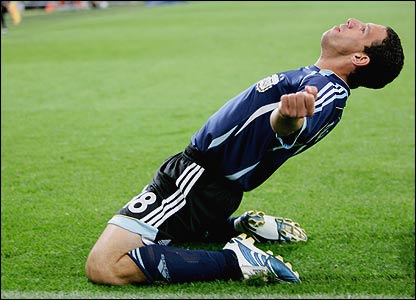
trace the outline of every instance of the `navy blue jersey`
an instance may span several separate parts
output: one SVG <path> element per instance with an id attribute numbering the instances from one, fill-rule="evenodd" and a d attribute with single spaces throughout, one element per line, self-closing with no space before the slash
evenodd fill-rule
<path id="1" fill-rule="evenodd" d="M 314 65 L 289 71 L 274 74 L 259 81 L 229 101 L 214 114 L 208 120 L 202 128 L 194 134 L 191 140 L 191 144 L 200 151 L 210 161 L 214 161 L 220 172 L 227 178 L 239 184 L 244 191 L 252 190 L 261 184 L 277 170 L 285 161 L 315 144 L 336 126 L 340 120 L 350 91 L 345 82 L 332 72 L 328 70 L 321 70 Z M 318 87 L 318 97 L 315 103 L 315 110 L 313 116 L 306 117 L 302 128 L 296 133 L 286 137 L 278 137 L 270 125 L 270 116 L 272 111 L 278 107 L 281 95 L 303 91 L 306 85 Z"/>

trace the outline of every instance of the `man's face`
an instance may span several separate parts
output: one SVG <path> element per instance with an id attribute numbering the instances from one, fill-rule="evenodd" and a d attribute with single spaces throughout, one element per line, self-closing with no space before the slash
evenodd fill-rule
<path id="1" fill-rule="evenodd" d="M 364 46 L 369 46 L 374 42 L 379 42 L 379 43 L 387 37 L 386 27 L 371 23 L 364 23 L 356 19 L 351 18 L 348 19 L 346 24 L 341 24 L 332 28 L 324 33 L 321 41 L 322 49 L 343 55 L 353 54 L 352 53 L 364 51 Z"/>

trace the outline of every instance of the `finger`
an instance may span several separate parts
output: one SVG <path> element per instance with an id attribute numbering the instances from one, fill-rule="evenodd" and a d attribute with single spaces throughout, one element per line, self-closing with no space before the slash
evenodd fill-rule
<path id="1" fill-rule="evenodd" d="M 305 102 L 306 116 L 312 116 L 314 112 L 315 108 L 315 100 L 317 100 L 313 97 L 306 97 Z"/>
<path id="2" fill-rule="evenodd" d="M 295 105 L 294 104 L 296 111 L 295 109 L 294 115 L 295 113 L 296 117 L 304 117 L 306 114 L 306 109 L 305 102 L 308 97 L 311 97 L 311 95 L 309 95 L 303 92 L 297 92 L 295 95 L 296 97 L 294 101 Z"/>
<path id="3" fill-rule="evenodd" d="M 289 107 L 288 103 L 289 101 L 287 93 L 286 95 L 281 95 L 281 102 L 280 100 L 279 110 L 280 114 L 284 116 L 288 116 L 288 107 Z"/>
<path id="4" fill-rule="evenodd" d="M 288 97 L 288 110 L 289 116 L 293 118 L 297 117 L 297 98 L 299 98 L 300 97 L 296 94 L 289 94 Z"/>
<path id="5" fill-rule="evenodd" d="M 318 90 L 316 86 L 305 86 L 305 91 L 308 93 L 313 95 L 315 100 L 317 99 L 317 96 Z"/>

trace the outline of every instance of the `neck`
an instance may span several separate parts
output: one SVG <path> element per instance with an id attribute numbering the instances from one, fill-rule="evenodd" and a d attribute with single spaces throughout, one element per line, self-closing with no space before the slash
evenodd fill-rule
<path id="1" fill-rule="evenodd" d="M 343 61 L 343 60 L 338 57 L 337 59 L 325 58 L 321 56 L 320 56 L 316 63 L 314 64 L 320 69 L 326 69 L 331 71 L 346 83 L 347 83 L 347 76 L 354 70 L 349 70 L 349 68 L 346 68 L 346 64 Z"/>

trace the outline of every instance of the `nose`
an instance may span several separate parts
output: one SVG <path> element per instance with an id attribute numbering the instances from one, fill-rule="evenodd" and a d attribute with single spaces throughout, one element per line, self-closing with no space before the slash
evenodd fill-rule
<path id="1" fill-rule="evenodd" d="M 358 20 L 353 18 L 349 18 L 347 21 L 347 25 L 349 29 L 350 29 L 357 26 L 358 27 L 362 24 L 363 24 L 362 22 Z"/>

